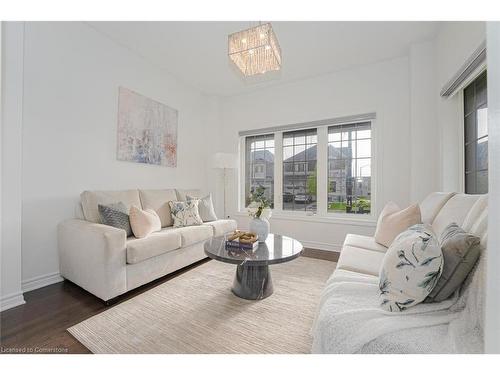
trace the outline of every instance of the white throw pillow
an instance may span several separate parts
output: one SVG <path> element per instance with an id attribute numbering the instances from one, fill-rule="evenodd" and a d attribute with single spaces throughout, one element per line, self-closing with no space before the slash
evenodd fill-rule
<path id="1" fill-rule="evenodd" d="M 174 222 L 173 227 L 182 227 L 202 224 L 203 222 L 199 214 L 198 206 L 200 201 L 198 199 L 194 199 L 187 202 L 171 201 L 169 203 L 171 209 L 172 217 Z"/>
<path id="2" fill-rule="evenodd" d="M 154 232 L 161 230 L 161 221 L 157 213 L 152 209 L 142 210 L 135 206 L 130 207 L 129 217 L 130 223 L 133 233 L 136 238 L 143 238 Z"/>
<path id="3" fill-rule="evenodd" d="M 402 311 L 423 301 L 436 285 L 441 275 L 443 267 L 443 259 L 442 252 L 437 239 L 430 226 L 420 224 L 413 226 L 399 235 L 392 243 L 385 255 L 379 275 L 380 303 L 381 307 L 392 312 Z"/>
<path id="4" fill-rule="evenodd" d="M 389 247 L 395 238 L 401 233 L 413 225 L 421 223 L 421 215 L 419 206 L 416 204 L 410 206 L 405 209 L 401 210 L 396 203 L 390 202 L 386 204 L 379 217 L 374 237 L 376 242 L 385 246 Z"/>
<path id="5" fill-rule="evenodd" d="M 203 222 L 217 221 L 217 217 L 214 208 L 211 194 L 201 198 L 194 197 L 187 194 L 186 199 L 188 202 L 192 200 L 198 199 L 199 203 L 198 208 L 199 214 Z"/>

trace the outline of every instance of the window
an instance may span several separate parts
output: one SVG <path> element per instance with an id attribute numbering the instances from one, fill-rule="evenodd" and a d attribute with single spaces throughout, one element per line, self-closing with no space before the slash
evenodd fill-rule
<path id="1" fill-rule="evenodd" d="M 328 127 L 328 193 L 327 206 L 328 212 L 345 213 L 355 213 L 366 214 L 371 212 L 371 123 L 362 123 Z"/>
<path id="2" fill-rule="evenodd" d="M 488 137 L 487 114 L 487 76 L 485 71 L 469 85 L 464 90 L 464 134 L 465 156 L 465 192 L 469 194 L 482 194 L 488 192 Z"/>
<path id="3" fill-rule="evenodd" d="M 245 168 L 246 172 L 245 183 L 245 187 L 246 207 L 250 203 L 249 196 L 254 189 L 259 186 L 263 186 L 265 189 L 265 196 L 273 203 L 274 195 L 274 134 L 270 135 L 263 135 L 248 137 L 246 139 L 246 145 Z"/>
<path id="4" fill-rule="evenodd" d="M 282 206 L 283 210 L 304 211 L 316 212 L 316 190 L 317 178 L 316 174 L 317 154 L 317 129 L 309 129 L 305 130 L 288 132 L 283 133 L 283 202 Z"/>
<path id="5" fill-rule="evenodd" d="M 241 150 L 245 168 L 241 177 L 245 187 L 241 193 L 241 204 L 250 205 L 249 195 L 257 186 L 263 186 L 267 197 L 276 207 L 278 214 L 300 216 L 317 215 L 321 217 L 355 215 L 369 217 L 373 211 L 372 180 L 372 165 L 374 158 L 372 150 L 373 122 L 374 114 L 353 116 L 350 122 L 346 118 L 315 121 L 314 123 L 295 124 L 289 127 L 285 126 L 263 129 L 261 135 L 252 131 L 241 132 Z"/>

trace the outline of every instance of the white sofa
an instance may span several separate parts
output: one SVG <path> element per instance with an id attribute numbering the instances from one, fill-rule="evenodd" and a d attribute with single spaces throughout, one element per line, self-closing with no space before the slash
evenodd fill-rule
<path id="1" fill-rule="evenodd" d="M 482 352 L 484 277 L 484 268 L 487 238 L 487 196 L 435 192 L 426 197 L 420 204 L 423 222 L 431 225 L 438 236 L 448 224 L 455 222 L 465 230 L 480 237 L 482 250 L 480 260 L 458 293 L 446 301 L 436 304 L 429 303 L 421 304 L 409 309 L 404 313 L 387 313 L 378 306 L 378 278 L 379 270 L 387 248 L 375 242 L 373 237 L 350 234 L 346 236 L 341 252 L 337 267 L 325 286 L 312 330 L 313 340 L 312 353 L 445 353 Z"/>
<path id="2" fill-rule="evenodd" d="M 206 258 L 203 246 L 205 240 L 235 230 L 237 225 L 235 220 L 217 220 L 200 225 L 181 228 L 165 227 L 159 232 L 154 233 L 145 238 L 139 239 L 132 236 L 127 238 L 124 230 L 101 224 L 98 212 L 98 204 L 122 202 L 129 207 L 133 205 L 143 208 L 151 208 L 158 212 L 163 223 L 168 221 L 165 210 L 169 200 L 186 200 L 186 194 L 200 196 L 200 190 L 165 189 L 161 190 L 87 191 L 82 193 L 81 202 L 78 206 L 76 218 L 61 222 L 58 226 L 58 245 L 61 275 L 103 300 L 108 301 L 124 293 L 163 276 Z"/>

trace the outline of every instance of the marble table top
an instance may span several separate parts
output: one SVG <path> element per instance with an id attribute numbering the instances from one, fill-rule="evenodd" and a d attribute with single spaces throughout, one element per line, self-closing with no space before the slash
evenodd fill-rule
<path id="1" fill-rule="evenodd" d="M 209 257 L 226 263 L 239 264 L 247 263 L 253 265 L 268 265 L 286 262 L 296 258 L 301 255 L 303 248 L 302 244 L 298 241 L 292 238 L 286 236 L 275 234 L 269 234 L 264 243 L 259 243 L 259 247 L 255 251 L 249 250 L 226 248 L 225 244 L 226 236 L 215 237 L 206 241 L 204 245 L 205 252 Z"/>

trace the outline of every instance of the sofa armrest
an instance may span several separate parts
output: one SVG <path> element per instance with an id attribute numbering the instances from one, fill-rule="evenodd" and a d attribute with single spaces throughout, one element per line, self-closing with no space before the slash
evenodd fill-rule
<path id="1" fill-rule="evenodd" d="M 72 219 L 61 222 L 58 226 L 58 245 L 61 275 L 105 301 L 115 297 L 126 292 L 126 232 L 120 229 L 79 219 Z"/>

